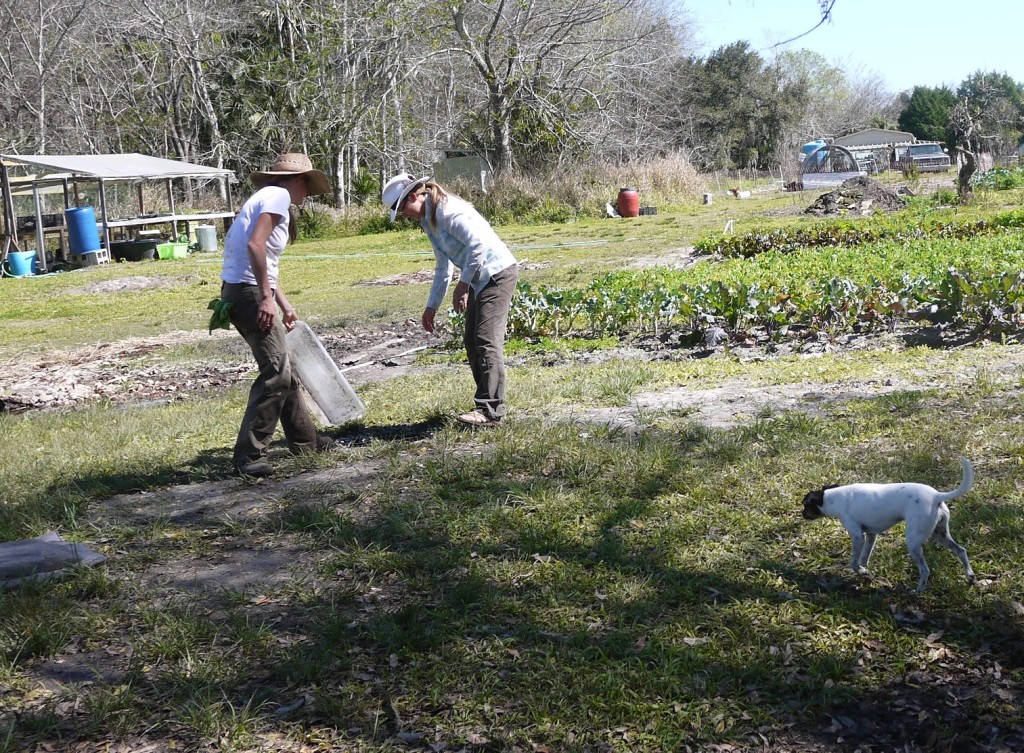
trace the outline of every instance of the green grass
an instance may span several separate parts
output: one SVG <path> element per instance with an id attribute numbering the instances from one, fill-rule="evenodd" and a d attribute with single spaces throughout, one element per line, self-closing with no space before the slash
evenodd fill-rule
<path id="1" fill-rule="evenodd" d="M 747 361 L 740 356 L 639 362 L 574 360 L 614 343 L 552 340 L 509 344 L 520 364 L 509 371 L 510 419 L 492 432 L 463 432 L 445 421 L 471 387 L 460 358 L 435 358 L 430 373 L 363 385 L 366 443 L 320 457 L 283 460 L 285 483 L 251 484 L 226 478 L 227 457 L 245 398 L 245 385 L 169 404 L 0 415 L 0 541 L 56 529 L 105 551 L 108 564 L 65 580 L 0 592 L 0 752 L 145 740 L 184 750 L 396 750 L 443 743 L 450 750 L 707 750 L 717 743 L 790 750 L 811 739 L 833 747 L 839 735 L 879 750 L 914 744 L 914 729 L 939 750 L 982 739 L 1013 749 L 1024 729 L 1018 698 L 1023 683 L 1019 606 L 1024 539 L 1019 472 L 1024 455 L 1019 372 L 1005 367 L 1006 347 L 885 349 Z M 134 268 L 172 277 L 178 284 L 135 294 L 76 294 L 73 289 L 129 273 L 119 267 L 31 280 L 2 280 L 3 352 L 64 347 L 204 326 L 218 265 L 197 258 Z M 916 575 L 897 531 L 880 539 L 869 581 L 848 573 L 849 539 L 835 521 L 803 521 L 799 514 L 803 492 L 826 483 L 919 479 L 946 489 L 957 485 L 961 453 L 975 462 L 976 487 L 953 506 L 953 534 L 967 549 L 982 582 L 971 589 L 950 553 L 929 547 L 932 582 L 923 597 L 912 593 Z M 431 266 L 421 237 L 394 233 L 289 249 L 284 270 L 293 304 L 324 328 L 418 315 L 427 287 L 366 287 L 358 282 Z M 546 285 L 588 280 L 633 258 L 691 243 L 708 217 L 694 211 L 621 223 L 586 221 L 566 227 L 509 228 L 504 234 L 541 268 L 526 273 Z M 730 383 L 842 388 L 849 383 L 884 384 L 896 378 L 901 389 L 871 398 L 820 401 L 814 415 L 766 408 L 731 430 L 707 428 L 682 411 L 649 411 L 630 429 L 576 420 L 594 407 L 630 406 L 637 394 L 671 388 L 708 389 Z M 291 579 L 206 593 L 161 585 L 161 577 L 201 557 L 215 563 L 240 550 L 266 556 L 288 551 L 298 570 Z M 804 268 L 868 274 L 878 264 L 897 265 L 893 249 L 871 254 L 804 257 Z M 39 677 L 59 661 L 112 667 L 111 677 L 49 691 Z M 904 719 L 902 739 L 865 739 L 830 729 L 834 719 L 861 720 L 873 710 L 879 720 Z M 142 357 L 159 362 L 243 357 L 211 339 Z M 911 269 L 966 252 L 953 245 L 905 248 L 902 263 Z M 799 278 L 798 262 L 760 259 L 730 266 Z M 190 490 L 209 498 L 202 516 L 179 516 L 180 494 Z M 412 439 L 381 439 L 385 427 L 422 424 L 434 427 Z M 1014 249 L 986 248 L 992 263 L 1011 263 Z M 60 312 L 60 327 L 38 324 Z M 102 501 L 119 493 L 121 508 Z"/>

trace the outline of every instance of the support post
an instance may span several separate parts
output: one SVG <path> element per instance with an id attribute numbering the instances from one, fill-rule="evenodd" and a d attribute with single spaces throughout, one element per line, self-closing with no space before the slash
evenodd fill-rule
<path id="1" fill-rule="evenodd" d="M 176 216 L 171 179 L 166 179 L 166 186 L 169 208 L 172 219 L 171 223 L 173 237 L 171 242 L 176 242 L 178 239 L 178 222 Z"/>
<path id="2" fill-rule="evenodd" d="M 49 271 L 46 262 L 45 235 L 43 230 L 40 203 L 39 187 L 37 182 L 33 181 L 33 196 L 35 223 L 36 247 L 36 256 L 37 264 L 40 266 L 44 273 Z"/>
<path id="3" fill-rule="evenodd" d="M 105 182 L 101 177 L 99 181 L 100 207 L 102 220 L 104 243 L 109 253 L 110 245 L 110 231 L 108 223 Z"/>
<path id="4" fill-rule="evenodd" d="M 222 179 L 226 190 L 227 200 L 227 211 L 234 212 L 233 200 L 230 180 L 226 176 Z M 233 220 L 231 217 L 226 217 L 223 221 L 224 234 L 226 237 L 227 232 L 230 228 Z"/>
<path id="5" fill-rule="evenodd" d="M 7 165 L 0 159 L 0 182 L 2 182 L 2 186 L 4 197 L 4 215 L 6 222 L 7 235 L 10 237 L 15 248 L 18 248 L 18 239 L 16 219 L 14 213 L 13 200 L 9 175 Z M 5 244 L 0 262 L 6 259 L 7 245 Z"/>

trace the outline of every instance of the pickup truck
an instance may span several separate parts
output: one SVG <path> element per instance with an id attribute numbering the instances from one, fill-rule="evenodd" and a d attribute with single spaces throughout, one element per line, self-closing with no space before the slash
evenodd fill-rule
<path id="1" fill-rule="evenodd" d="M 951 161 L 947 150 L 938 143 L 917 143 L 905 148 L 901 153 L 898 159 L 897 166 L 901 169 L 906 169 L 911 164 L 916 165 L 918 172 L 947 172 L 951 166 Z"/>

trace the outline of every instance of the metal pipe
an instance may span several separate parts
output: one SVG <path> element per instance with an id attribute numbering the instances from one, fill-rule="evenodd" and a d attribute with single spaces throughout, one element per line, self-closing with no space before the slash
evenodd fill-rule
<path id="1" fill-rule="evenodd" d="M 11 237 L 14 248 L 19 249 L 18 242 L 17 225 L 14 214 L 13 200 L 8 169 L 7 165 L 0 159 L 0 180 L 2 184 L 4 196 L 4 212 L 7 234 Z M 5 259 L 6 256 L 6 246 L 2 254 Z"/>
<path id="2" fill-rule="evenodd" d="M 171 218 L 172 231 L 173 235 L 172 242 L 176 242 L 178 239 L 178 223 L 175 213 L 175 209 L 171 179 L 166 179 L 166 187 Z"/>
<path id="3" fill-rule="evenodd" d="M 110 244 L 110 229 L 108 223 L 105 184 L 104 179 L 100 177 L 99 184 L 100 204 L 103 228 L 104 239 L 106 248 L 109 254 Z"/>
<path id="4" fill-rule="evenodd" d="M 46 264 L 45 239 L 41 213 L 39 187 L 37 182 L 33 182 L 33 195 L 35 214 L 35 231 L 37 248 L 36 253 L 36 261 L 42 269 L 44 273 L 49 271 Z"/>

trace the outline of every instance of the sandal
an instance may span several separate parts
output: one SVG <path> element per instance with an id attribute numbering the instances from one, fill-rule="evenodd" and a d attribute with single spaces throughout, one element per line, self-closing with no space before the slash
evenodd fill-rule
<path id="1" fill-rule="evenodd" d="M 495 426 L 500 423 L 500 419 L 491 418 L 477 410 L 459 415 L 456 420 L 465 425 L 477 427 Z"/>

